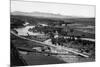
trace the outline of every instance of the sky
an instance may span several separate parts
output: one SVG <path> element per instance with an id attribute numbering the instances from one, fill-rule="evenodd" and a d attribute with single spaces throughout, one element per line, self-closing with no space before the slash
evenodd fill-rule
<path id="1" fill-rule="evenodd" d="M 68 16 L 72 16 L 87 17 L 95 17 L 95 6 L 91 5 L 92 6 L 88 5 L 78 5 L 66 4 L 52 3 L 38 2 L 36 2 L 32 1 L 34 2 L 24 1 L 11 1 L 11 12 L 17 11 L 26 12 L 44 12 L 48 13 L 59 14 Z"/>

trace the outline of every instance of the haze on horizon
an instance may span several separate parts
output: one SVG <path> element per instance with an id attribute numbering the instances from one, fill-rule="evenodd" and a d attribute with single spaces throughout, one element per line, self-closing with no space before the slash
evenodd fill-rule
<path id="1" fill-rule="evenodd" d="M 28 1 L 11 1 L 11 12 L 17 11 L 24 12 L 39 12 L 48 13 L 59 14 L 68 16 L 72 16 L 85 17 L 95 17 L 95 6 L 91 6 L 89 5 L 90 6 L 86 5 L 85 6 L 83 5 L 77 5 L 65 4 L 51 3 L 37 2 L 32 1 L 34 2 L 28 2 L 30 1 L 26 2 Z"/>

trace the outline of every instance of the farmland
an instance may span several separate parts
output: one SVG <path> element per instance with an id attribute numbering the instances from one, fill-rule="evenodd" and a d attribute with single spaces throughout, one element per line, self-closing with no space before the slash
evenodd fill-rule
<path id="1" fill-rule="evenodd" d="M 69 48 L 71 48 L 77 50 L 82 53 L 90 55 L 89 56 L 89 58 L 86 58 L 88 59 L 75 55 L 75 62 L 93 61 L 95 60 L 95 42 L 85 40 L 81 40 L 81 38 L 86 38 L 95 39 L 95 18 L 46 18 L 30 16 L 18 15 L 11 15 L 11 31 L 15 31 L 15 33 L 22 37 L 29 39 L 38 41 L 43 42 L 49 39 L 51 39 L 52 42 L 54 46 L 58 45 L 63 46 Z M 17 48 L 23 48 L 28 49 L 25 51 L 29 50 L 28 55 L 25 55 L 21 54 L 23 58 L 26 62 L 26 63 L 31 64 L 32 64 L 32 62 L 28 63 L 28 61 L 34 61 L 34 65 L 35 63 L 35 61 L 34 60 L 30 60 L 29 56 L 30 57 L 31 57 L 37 53 L 31 52 L 31 51 L 33 47 L 45 47 L 45 46 L 39 43 L 33 42 L 19 38 L 12 34 L 11 35 L 11 43 L 13 43 L 13 45 Z M 22 25 L 26 23 L 27 21 L 29 24 L 29 26 L 36 26 L 33 28 L 28 29 L 26 32 L 25 31 L 22 32 L 26 35 L 18 34 L 20 32 L 16 30 L 23 29 L 28 26 L 26 26 Z M 59 59 L 59 55 L 57 56 L 51 56 L 53 55 L 49 56 L 53 58 L 55 57 L 56 59 L 54 60 L 58 63 L 62 63 L 69 62 L 63 59 Z M 41 58 L 39 59 L 34 59 L 37 60 L 37 61 L 42 59 L 46 56 L 44 54 L 44 57 L 40 56 L 33 56 L 36 57 Z M 27 32 L 28 31 L 33 33 L 31 36 L 31 34 Z M 32 35 L 34 34 L 36 33 L 40 33 L 37 35 Z M 70 57 L 69 56 L 69 61 L 71 62 L 73 61 L 70 61 Z M 45 26 L 41 25 L 43 24 L 47 25 Z M 71 55 L 74 57 L 74 54 Z M 42 63 L 45 64 L 46 64 L 46 62 Z M 47 62 L 49 63 L 53 62 L 50 60 L 52 62 Z M 20 51 L 19 49 L 18 51 Z M 45 35 L 42 35 L 43 34 Z M 38 52 L 37 54 L 38 55 Z"/>

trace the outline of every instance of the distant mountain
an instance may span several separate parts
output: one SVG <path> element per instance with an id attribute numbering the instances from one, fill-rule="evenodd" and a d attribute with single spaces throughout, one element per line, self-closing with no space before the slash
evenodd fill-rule
<path id="1" fill-rule="evenodd" d="M 16 12 L 11 12 L 11 15 L 19 15 L 32 16 L 45 18 L 80 18 L 82 17 L 72 16 L 67 16 L 58 14 L 48 13 L 36 12 L 30 12 L 32 13 L 27 12 L 23 12 L 15 11 Z"/>
<path id="2" fill-rule="evenodd" d="M 21 16 L 27 16 L 31 17 L 35 18 L 33 17 L 40 19 L 47 19 L 45 20 L 49 19 L 55 21 L 60 21 L 69 22 L 80 23 L 78 24 L 82 23 L 81 24 L 89 25 L 93 25 L 94 27 L 95 23 L 95 18 L 90 18 L 82 17 L 72 16 L 68 16 L 57 14 L 49 13 L 35 12 L 29 12 L 31 13 L 27 12 L 23 12 L 15 11 L 16 12 L 11 12 L 11 16 L 12 15 L 18 16 L 16 15 Z"/>

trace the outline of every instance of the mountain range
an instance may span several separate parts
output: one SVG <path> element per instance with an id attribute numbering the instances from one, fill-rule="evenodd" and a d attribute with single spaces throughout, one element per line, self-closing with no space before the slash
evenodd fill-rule
<path id="1" fill-rule="evenodd" d="M 39 17 L 46 18 L 86 18 L 84 17 L 73 16 L 69 16 L 57 14 L 50 13 L 38 12 L 29 12 L 31 13 L 27 12 L 13 11 L 15 12 L 11 12 L 11 15 L 18 15 L 31 16 Z"/>

